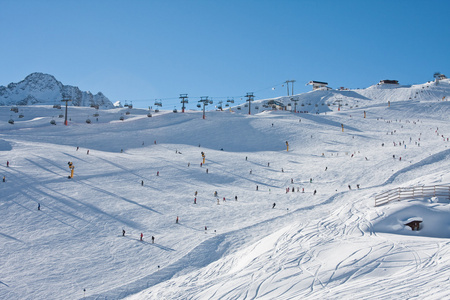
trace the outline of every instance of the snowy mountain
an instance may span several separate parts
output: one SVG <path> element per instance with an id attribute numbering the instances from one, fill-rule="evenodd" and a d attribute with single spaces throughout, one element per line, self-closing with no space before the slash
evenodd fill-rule
<path id="1" fill-rule="evenodd" d="M 297 102 L 296 111 L 312 113 L 322 113 L 337 110 L 339 106 L 350 108 L 355 108 L 363 106 L 378 105 L 382 103 L 386 104 L 395 102 L 408 100 L 421 101 L 439 101 L 443 100 L 450 95 L 450 79 L 441 79 L 436 85 L 436 81 L 415 85 L 405 86 L 390 84 L 377 84 L 364 89 L 328 90 L 317 90 L 306 93 L 290 96 L 285 96 L 272 99 L 256 100 L 252 106 L 252 112 L 255 113 L 272 108 L 271 102 L 275 101 L 283 104 L 289 110 L 294 110 L 294 102 Z M 236 111 L 246 113 L 248 113 L 248 105 L 247 103 L 236 106 Z"/>
<path id="2" fill-rule="evenodd" d="M 0 176 L 5 178 L 0 183 L 0 299 L 283 299 L 450 299 L 450 199 L 450 107 L 448 82 L 440 82 L 440 86 L 380 87 L 348 91 L 317 91 L 298 95 L 301 113 L 265 108 L 262 99 L 252 103 L 252 108 L 259 106 L 260 112 L 234 108 L 221 111 L 208 111 L 204 120 L 201 111 L 178 113 L 125 108 L 97 110 L 90 107 L 70 107 L 68 127 L 58 115 L 62 112 L 51 105 L 20 106 L 18 114 L 0 106 Z M 445 186 L 449 192 L 431 196 L 419 193 L 411 198 L 375 206 L 375 197 L 381 193 L 425 186 Z M 414 231 L 406 224 L 411 220 L 421 220 L 420 230 Z M 74 177 L 68 180 L 71 171 L 68 162 L 72 162 Z M 314 108 L 327 110 L 316 115 Z M 341 107 L 332 104 L 341 99 Z"/>
<path id="3" fill-rule="evenodd" d="M 100 92 L 94 95 L 90 92 L 81 91 L 78 87 L 68 85 L 64 85 L 53 76 L 48 74 L 38 73 L 32 73 L 23 80 L 17 83 L 11 83 L 6 86 L 0 86 L 0 106 L 21 105 L 27 105 L 44 104 L 48 105 L 61 104 L 61 99 L 71 99 L 70 105 L 77 106 L 93 106 L 97 105 L 101 108 L 112 108 L 114 107 L 110 100 Z"/>

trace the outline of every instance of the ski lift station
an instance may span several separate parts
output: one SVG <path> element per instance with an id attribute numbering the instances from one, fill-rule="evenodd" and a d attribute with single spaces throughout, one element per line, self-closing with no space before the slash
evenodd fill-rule
<path id="1" fill-rule="evenodd" d="M 313 91 L 318 90 L 329 90 L 332 89 L 328 87 L 328 83 L 326 82 L 314 81 L 310 81 L 305 85 L 312 85 L 313 87 Z"/>

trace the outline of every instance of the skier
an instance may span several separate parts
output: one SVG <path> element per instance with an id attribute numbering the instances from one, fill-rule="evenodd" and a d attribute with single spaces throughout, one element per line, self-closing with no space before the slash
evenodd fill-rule
<path id="1" fill-rule="evenodd" d="M 190 167 L 190 162 L 188 162 L 188 167 Z"/>
<path id="2" fill-rule="evenodd" d="M 310 183 L 312 183 L 312 178 L 310 178 Z"/>
<path id="3" fill-rule="evenodd" d="M 238 199 L 237 195 L 236 197 L 235 195 L 235 201 L 239 200 Z"/>
<path id="4" fill-rule="evenodd" d="M 206 172 L 208 175 L 208 169 L 207 167 Z"/>
<path id="5" fill-rule="evenodd" d="M 273 203 L 272 208 L 273 209 L 276 205 L 276 203 Z"/>
<path id="6" fill-rule="evenodd" d="M 256 191 L 258 191 L 258 184 L 256 187 Z"/>
<path id="7" fill-rule="evenodd" d="M 87 155 L 89 155 L 89 150 L 87 150 Z"/>
<path id="8" fill-rule="evenodd" d="M 123 228 L 122 232 L 122 236 L 125 236 L 125 230 Z"/>
<path id="9" fill-rule="evenodd" d="M 359 189 L 360 188 L 360 184 L 357 184 L 357 189 Z"/>
<path id="10" fill-rule="evenodd" d="M 6 182 L 6 179 L 4 175 L 3 178 L 3 182 Z"/>
<path id="11" fill-rule="evenodd" d="M 314 190 L 313 195 L 316 195 L 316 192 L 318 191 Z"/>
<path id="12" fill-rule="evenodd" d="M 153 235 L 152 238 L 152 244 L 154 244 L 155 237 Z"/>
<path id="13" fill-rule="evenodd" d="M 214 197 L 217 197 L 218 193 L 216 190 L 214 193 Z"/>
<path id="14" fill-rule="evenodd" d="M 349 190 L 351 190 L 351 185 L 348 185 Z"/>
<path id="15" fill-rule="evenodd" d="M 156 176 L 159 176 L 159 172 L 158 170 Z"/>
<path id="16" fill-rule="evenodd" d="M 144 181 L 142 179 L 141 181 L 141 186 L 145 185 L 144 184 Z"/>
<path id="17" fill-rule="evenodd" d="M 268 167 L 270 167 L 270 163 L 268 162 L 267 166 L 268 164 Z"/>
<path id="18" fill-rule="evenodd" d="M 79 149 L 79 147 L 77 145 L 76 151 L 80 150 Z"/>
<path id="19" fill-rule="evenodd" d="M 38 203 L 38 210 L 40 210 L 40 203 Z"/>
<path id="20" fill-rule="evenodd" d="M 197 196 L 198 192 L 196 190 L 194 195 Z"/>
<path id="21" fill-rule="evenodd" d="M 194 198 L 194 204 L 196 204 L 196 198 Z"/>
<path id="22" fill-rule="evenodd" d="M 141 233 L 140 236 L 140 241 L 143 241 L 143 233 Z"/>
<path id="23" fill-rule="evenodd" d="M 227 198 L 223 197 L 223 202 L 226 202 L 226 199 Z"/>
<path id="24" fill-rule="evenodd" d="M 178 224 L 179 220 L 179 219 L 178 215 L 176 219 L 176 224 Z"/>
<path id="25" fill-rule="evenodd" d="M 207 226 L 205 226 L 205 234 L 207 230 Z"/>
<path id="26" fill-rule="evenodd" d="M 302 193 L 304 193 L 304 188 L 302 188 Z"/>
<path id="27" fill-rule="evenodd" d="M 251 169 L 249 173 L 252 174 L 252 170 Z"/>
<path id="28" fill-rule="evenodd" d="M 293 182 L 293 178 L 291 178 L 291 184 L 295 183 Z"/>
<path id="29" fill-rule="evenodd" d="M 7 161 L 7 167 L 9 167 L 9 161 Z"/>

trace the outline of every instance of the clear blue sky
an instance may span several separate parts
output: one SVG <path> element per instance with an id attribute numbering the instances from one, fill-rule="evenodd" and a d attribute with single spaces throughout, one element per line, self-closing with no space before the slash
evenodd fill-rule
<path id="1" fill-rule="evenodd" d="M 296 94 L 312 90 L 304 84 L 311 80 L 325 81 L 332 87 L 366 88 L 382 79 L 396 79 L 402 84 L 422 83 L 433 79 L 433 73 L 438 71 L 450 77 L 450 27 L 449 23 L 450 1 L 444 0 L 360 1 L 244 0 L 174 1 L 128 0 L 41 0 L 0 0 L 0 86 L 22 80 L 32 72 L 41 72 L 53 75 L 64 84 L 71 85 L 96 93 L 101 91 L 112 101 L 132 101 L 137 108 L 153 105 L 155 99 L 162 99 L 165 108 L 180 107 L 178 94 L 187 93 L 190 101 L 189 108 L 194 108 L 200 96 L 208 96 L 216 102 L 233 96 L 237 102 L 248 92 L 254 92 L 255 99 L 286 95 L 286 88 L 280 84 L 287 80 L 296 80 L 294 87 Z"/>

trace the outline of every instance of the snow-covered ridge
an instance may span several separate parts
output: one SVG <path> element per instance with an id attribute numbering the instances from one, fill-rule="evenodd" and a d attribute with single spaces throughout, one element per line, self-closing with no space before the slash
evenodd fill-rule
<path id="1" fill-rule="evenodd" d="M 95 95 L 88 91 L 81 91 L 77 86 L 64 85 L 53 76 L 48 74 L 40 73 L 32 73 L 23 80 L 17 83 L 11 83 L 6 86 L 0 86 L 0 106 L 17 105 L 25 105 L 44 104 L 48 105 L 61 104 L 62 99 L 67 98 L 73 100 L 69 103 L 74 106 L 98 106 L 101 108 L 113 108 L 114 106 L 110 100 L 100 92 Z"/>
<path id="2" fill-rule="evenodd" d="M 252 114 L 266 110 L 270 110 L 274 107 L 280 109 L 279 105 L 274 105 L 273 102 L 280 103 L 285 106 L 287 110 L 294 110 L 295 101 L 297 104 L 295 111 L 314 113 L 320 113 L 338 110 L 339 106 L 347 108 L 355 108 L 372 105 L 386 104 L 395 102 L 412 100 L 424 102 L 448 100 L 450 96 L 450 79 L 442 79 L 437 83 L 434 81 L 421 84 L 411 85 L 377 84 L 364 89 L 334 90 L 317 90 L 301 94 L 290 96 L 283 96 L 278 98 L 258 100 L 253 102 L 251 109 Z M 237 112 L 248 113 L 248 104 L 244 103 L 232 108 Z"/>

